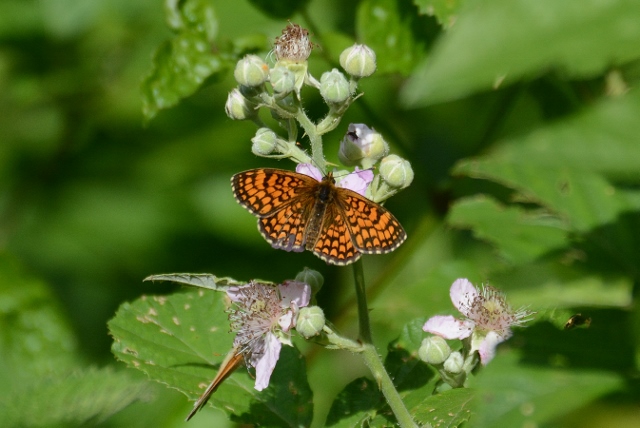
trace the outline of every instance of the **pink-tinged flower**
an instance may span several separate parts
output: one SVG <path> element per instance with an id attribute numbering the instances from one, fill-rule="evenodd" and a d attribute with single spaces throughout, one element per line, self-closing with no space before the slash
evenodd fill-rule
<path id="1" fill-rule="evenodd" d="M 505 295 L 496 289 L 488 286 L 478 289 L 465 278 L 455 280 L 450 289 L 450 296 L 454 305 L 465 318 L 461 320 L 450 316 L 433 316 L 423 325 L 423 330 L 447 339 L 464 339 L 471 337 L 471 352 L 478 351 L 482 364 L 486 365 L 494 356 L 496 346 L 512 336 L 511 327 L 520 326 L 529 320 L 533 313 L 523 308 L 514 311 L 506 301 Z"/>
<path id="2" fill-rule="evenodd" d="M 269 384 L 270 377 L 278 360 L 282 344 L 286 344 L 291 346 L 290 331 L 295 325 L 299 308 L 308 306 L 312 291 L 308 285 L 297 281 L 285 281 L 283 284 L 276 286 L 253 281 L 246 285 L 228 288 L 227 294 L 236 307 L 230 311 L 231 329 L 237 332 L 233 347 L 243 354 L 245 362 L 248 367 L 254 367 L 256 371 L 255 389 L 260 391 L 266 388 Z"/>
<path id="3" fill-rule="evenodd" d="M 368 186 L 373 181 L 374 175 L 371 170 L 359 170 L 356 166 L 356 170 L 342 178 L 337 184 L 338 187 L 345 188 L 356 192 L 363 196 L 364 196 Z M 323 176 L 320 170 L 311 164 L 302 163 L 297 165 L 296 171 L 314 178 L 319 181 L 322 181 Z"/>

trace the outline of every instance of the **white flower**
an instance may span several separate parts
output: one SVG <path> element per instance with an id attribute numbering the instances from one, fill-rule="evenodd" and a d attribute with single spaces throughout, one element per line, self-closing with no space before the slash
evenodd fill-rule
<path id="1" fill-rule="evenodd" d="M 512 336 L 511 327 L 520 326 L 529 320 L 533 313 L 522 308 L 515 312 L 506 301 L 505 295 L 496 289 L 488 286 L 478 289 L 466 279 L 457 279 L 451 286 L 450 295 L 453 304 L 466 319 L 461 320 L 450 316 L 433 316 L 423 325 L 423 330 L 447 339 L 464 339 L 471 336 L 471 352 L 478 351 L 482 364 L 486 365 L 494 356 L 496 346 Z"/>
<path id="2" fill-rule="evenodd" d="M 348 189 L 356 192 L 363 196 L 365 196 L 366 189 L 373 180 L 374 176 L 373 172 L 370 170 L 360 170 L 356 167 L 355 171 L 347 175 L 335 185 L 339 187 Z M 322 181 L 323 176 L 320 170 L 311 164 L 302 163 L 297 165 L 296 170 L 298 172 L 309 176 L 319 181 Z"/>
<path id="3" fill-rule="evenodd" d="M 266 388 L 269 384 L 270 377 L 278 360 L 281 348 L 283 343 L 291 346 L 290 331 L 295 325 L 299 308 L 308 306 L 311 294 L 311 290 L 308 285 L 297 281 L 285 281 L 282 285 L 275 286 L 253 281 L 246 285 L 228 288 L 227 294 L 237 307 L 230 312 L 231 329 L 238 332 L 234 341 L 234 347 L 242 353 L 248 367 L 254 367 L 256 371 L 255 389 L 260 391 Z"/>

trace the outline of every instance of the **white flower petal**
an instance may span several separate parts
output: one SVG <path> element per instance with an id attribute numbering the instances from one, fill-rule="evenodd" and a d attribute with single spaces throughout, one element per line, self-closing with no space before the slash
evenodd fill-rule
<path id="1" fill-rule="evenodd" d="M 298 307 L 304 307 L 308 305 L 311 297 L 311 290 L 310 286 L 302 282 L 296 281 L 286 281 L 279 286 L 282 308 L 289 308 L 293 302 Z"/>
<path id="2" fill-rule="evenodd" d="M 278 359 L 282 345 L 276 336 L 270 332 L 265 337 L 265 344 L 264 353 L 255 365 L 256 373 L 255 389 L 261 391 L 266 388 L 269 384 L 270 377 L 274 369 Z"/>
<path id="3" fill-rule="evenodd" d="M 373 171 L 369 169 L 363 170 L 359 170 L 356 166 L 356 171 L 349 174 L 341 180 L 338 184 L 338 186 L 344 188 L 349 189 L 358 193 L 364 197 L 367 189 L 367 188 L 372 181 L 374 177 Z"/>
<path id="4" fill-rule="evenodd" d="M 291 328 L 295 327 L 294 311 L 287 311 L 286 313 L 279 318 L 278 323 L 284 332 L 288 332 Z"/>
<path id="5" fill-rule="evenodd" d="M 474 324 L 471 320 L 459 320 L 454 317 L 449 315 L 450 316 L 433 316 L 423 325 L 423 330 L 447 339 L 463 339 L 469 336 L 473 330 Z"/>
<path id="6" fill-rule="evenodd" d="M 318 181 L 322 181 L 323 175 L 319 169 L 311 164 L 303 163 L 299 163 L 296 168 L 296 172 L 307 175 L 314 178 Z"/>
<path id="7" fill-rule="evenodd" d="M 472 303 L 478 295 L 478 292 L 474 285 L 466 278 L 458 278 L 452 285 L 450 289 L 450 297 L 454 305 L 464 316 L 469 317 L 469 309 Z"/>
<path id="8" fill-rule="evenodd" d="M 482 365 L 486 365 L 492 360 L 495 355 L 495 351 L 498 344 L 506 339 L 502 337 L 497 333 L 493 331 L 489 331 L 486 335 L 484 339 L 479 345 L 478 350 L 480 357 Z"/>

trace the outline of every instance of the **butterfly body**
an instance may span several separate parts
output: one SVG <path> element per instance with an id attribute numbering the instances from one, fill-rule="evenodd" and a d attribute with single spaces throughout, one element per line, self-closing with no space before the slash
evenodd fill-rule
<path id="1" fill-rule="evenodd" d="M 320 181 L 304 174 L 280 169 L 260 168 L 239 173 L 232 177 L 232 187 L 237 201 L 258 218 L 258 228 L 265 239 L 275 248 L 297 252 L 309 250 L 328 263 L 342 265 L 352 263 L 363 254 L 378 254 L 392 251 L 405 241 L 406 235 L 401 225 L 387 210 L 354 191 L 336 186 L 331 172 Z"/>

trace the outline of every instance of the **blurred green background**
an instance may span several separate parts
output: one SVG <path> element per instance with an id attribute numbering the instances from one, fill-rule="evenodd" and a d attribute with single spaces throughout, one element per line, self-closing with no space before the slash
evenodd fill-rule
<path id="1" fill-rule="evenodd" d="M 143 118 L 141 82 L 152 73 L 154 52 L 173 37 L 162 2 L 146 0 L 38 1 L 6 0 L 0 2 L 0 355 L 0 414 L 11 426 L 180 426 L 191 405 L 182 394 L 158 384 L 141 382 L 144 376 L 115 362 L 106 325 L 120 304 L 146 294 L 167 294 L 180 288 L 167 284 L 141 282 L 150 273 L 203 272 L 245 280 L 257 277 L 275 281 L 291 278 L 306 265 L 323 273 L 326 282 L 317 302 L 342 332 L 356 334 L 351 269 L 329 266 L 309 253 L 274 252 L 256 230 L 255 219 L 234 202 L 228 179 L 233 173 L 259 166 L 294 167 L 290 162 L 258 159 L 249 150 L 254 124 L 229 120 L 223 111 L 227 94 L 235 85 L 231 71 L 236 58 L 249 51 L 265 57 L 289 18 L 311 30 L 315 47 L 309 66 L 315 77 L 336 66 L 340 51 L 357 40 L 369 44 L 378 54 L 379 72 L 359 85 L 364 95 L 351 107 L 339 127 L 325 138 L 328 160 L 337 162 L 337 147 L 349 123 L 365 123 L 384 134 L 395 152 L 412 161 L 415 183 L 386 204 L 407 230 L 410 239 L 392 255 L 365 257 L 364 266 L 370 292 L 374 338 L 382 352 L 411 318 L 452 312 L 447 290 L 454 279 L 464 277 L 505 288 L 514 306 L 527 304 L 542 317 L 525 344 L 538 343 L 531 355 L 566 338 L 554 335 L 573 312 L 604 313 L 592 322 L 607 331 L 628 332 L 606 349 L 589 342 L 599 352 L 620 352 L 619 359 L 595 368 L 614 371 L 619 379 L 542 418 L 546 426 L 633 426 L 640 418 L 637 378 L 638 340 L 637 289 L 640 278 L 640 202 L 639 96 L 632 91 L 638 76 L 640 10 L 631 1 L 589 2 L 581 9 L 552 10 L 531 17 L 531 39 L 517 39 L 523 3 L 500 1 L 483 11 L 481 1 L 457 2 L 376 0 L 347 3 L 338 0 L 299 2 L 202 1 L 215 11 L 216 38 L 211 50 L 221 57 L 221 68 L 150 121 Z M 356 357 L 304 345 L 319 425 L 335 394 L 366 370 Z M 310 116 L 320 119 L 325 108 L 317 92 L 302 93 Z M 189 426 L 210 426 L 226 417 L 211 410 L 200 413 Z M 548 391 L 555 402 L 560 393 L 580 396 L 580 391 Z M 593 349 L 587 348 L 570 351 L 586 357 Z M 549 360 L 563 352 L 547 348 Z M 556 195 L 578 195 L 566 203 Z M 167 10 L 183 2 L 166 1 Z"/>

